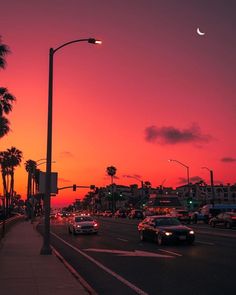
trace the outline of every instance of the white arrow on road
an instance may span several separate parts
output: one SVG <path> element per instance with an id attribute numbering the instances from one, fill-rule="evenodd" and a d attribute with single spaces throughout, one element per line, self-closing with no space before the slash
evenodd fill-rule
<path id="1" fill-rule="evenodd" d="M 174 258 L 174 256 L 158 254 L 157 253 L 142 251 L 137 250 L 131 251 L 113 250 L 107 249 L 103 249 L 87 248 L 89 249 L 84 249 L 82 250 L 94 252 L 107 253 L 116 254 L 120 256 L 124 256 L 139 257 L 151 257 L 168 258 Z"/>

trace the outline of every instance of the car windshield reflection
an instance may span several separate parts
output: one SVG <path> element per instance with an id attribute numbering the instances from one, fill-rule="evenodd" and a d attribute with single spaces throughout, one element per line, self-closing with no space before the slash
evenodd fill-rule
<path id="1" fill-rule="evenodd" d="M 75 222 L 92 221 L 94 220 L 90 217 L 88 216 L 83 216 L 81 217 L 75 217 Z"/>

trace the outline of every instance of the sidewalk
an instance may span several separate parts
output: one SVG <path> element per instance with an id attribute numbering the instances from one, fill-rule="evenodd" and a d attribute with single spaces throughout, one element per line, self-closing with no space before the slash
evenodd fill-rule
<path id="1" fill-rule="evenodd" d="M 50 255 L 40 255 L 40 251 L 43 241 L 40 235 L 29 221 L 20 221 L 12 227 L 0 243 L 0 294 L 17 295 L 23 295 L 27 294 L 40 295 L 50 295 L 54 294 L 59 295 L 87 295 L 89 294 L 85 289 L 54 254 Z"/>

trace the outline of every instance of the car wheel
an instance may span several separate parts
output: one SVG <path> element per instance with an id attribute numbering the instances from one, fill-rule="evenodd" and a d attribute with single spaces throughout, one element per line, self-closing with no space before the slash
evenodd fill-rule
<path id="1" fill-rule="evenodd" d="M 145 237 L 144 236 L 143 231 L 139 231 L 140 242 L 141 241 L 145 241 Z"/>
<path id="2" fill-rule="evenodd" d="M 161 234 L 159 233 L 156 238 L 157 243 L 159 246 L 163 245 L 163 238 Z"/>
<path id="3" fill-rule="evenodd" d="M 215 223 L 212 221 L 211 223 L 210 221 L 210 226 L 213 227 L 215 227 Z"/>
<path id="4" fill-rule="evenodd" d="M 230 222 L 226 222 L 225 224 L 225 228 L 230 229 L 231 227 L 231 226 Z"/>

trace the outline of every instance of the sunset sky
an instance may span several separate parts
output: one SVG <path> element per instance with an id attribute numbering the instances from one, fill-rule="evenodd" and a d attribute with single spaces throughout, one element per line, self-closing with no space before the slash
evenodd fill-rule
<path id="1" fill-rule="evenodd" d="M 200 168 L 205 166 L 213 170 L 216 183 L 236 183 L 236 138 L 235 134 L 236 118 L 236 35 L 236 1 L 211 0 L 85 0 L 8 0 L 1 3 L 0 35 L 3 43 L 10 47 L 11 53 L 7 57 L 7 68 L 0 71 L 0 86 L 6 87 L 17 99 L 12 112 L 8 117 L 11 123 L 11 132 L 0 140 L 1 151 L 14 146 L 21 150 L 24 156 L 21 166 L 16 169 L 15 184 L 16 191 L 26 198 L 27 175 L 23 164 L 29 159 L 36 160 L 46 157 L 47 110 L 48 88 L 48 53 L 50 47 L 56 48 L 66 42 L 77 39 L 93 37 L 103 40 L 102 46 L 82 42 L 65 47 L 56 53 L 54 60 L 53 159 L 52 170 L 59 173 L 58 188 L 74 184 L 104 186 L 111 182 L 106 173 L 106 167 L 112 165 L 117 168 L 116 184 L 128 185 L 138 183 L 135 179 L 124 177 L 124 175 L 139 175 L 142 180 L 151 182 L 153 187 L 159 186 L 163 181 L 165 186 L 177 186 L 186 183 L 186 171 L 184 167 L 175 162 L 167 162 L 171 157 L 189 166 L 191 182 L 201 178 L 209 183 L 209 171 Z M 76 198 L 82 198 L 87 191 L 82 189 L 75 192 L 68 190 L 61 191 L 53 200 L 53 204 L 69 204 Z M 206 34 L 202 36 L 197 34 L 197 27 Z M 45 170 L 45 165 L 39 165 L 40 169 Z"/>

